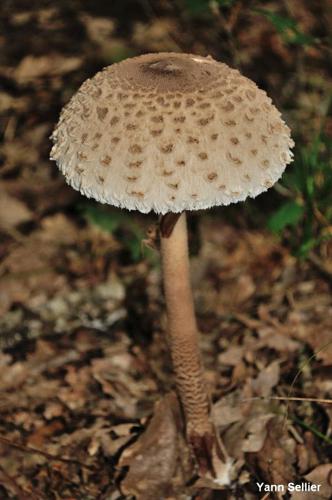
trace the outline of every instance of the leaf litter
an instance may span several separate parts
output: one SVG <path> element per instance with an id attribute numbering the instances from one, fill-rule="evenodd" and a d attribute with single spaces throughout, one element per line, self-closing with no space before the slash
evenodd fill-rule
<path id="1" fill-rule="evenodd" d="M 249 229 L 242 219 L 231 225 L 217 213 L 200 215 L 199 232 L 192 219 L 192 274 L 199 326 L 202 333 L 201 343 L 214 405 L 214 417 L 224 441 L 236 464 L 237 476 L 228 492 L 213 492 L 210 486 L 197 480 L 190 455 L 184 440 L 181 412 L 172 389 L 170 362 L 164 336 L 165 318 L 157 259 L 133 259 L 128 249 L 128 233 L 121 231 L 121 219 L 111 234 L 86 222 L 77 207 L 78 195 L 67 187 L 48 160 L 49 136 L 60 109 L 83 80 L 104 65 L 138 51 L 179 49 L 200 53 L 213 44 L 204 25 L 196 24 L 195 35 L 186 29 L 188 20 L 179 19 L 168 5 L 160 18 L 152 11 L 133 13 L 132 26 L 123 31 L 115 17 L 92 12 L 69 1 L 66 11 L 60 6 L 24 11 L 16 1 L 12 12 L 5 18 L 0 67 L 0 80 L 6 84 L 0 94 L 0 110 L 3 116 L 0 191 L 0 458 L 0 498 L 83 499 L 170 499 L 258 498 L 256 481 L 276 482 L 309 481 L 323 485 L 319 496 L 292 494 L 294 500 L 331 497 L 331 464 L 332 408 L 322 400 L 332 400 L 332 355 L 331 346 L 332 310 L 330 277 L 310 261 L 297 262 L 287 248 L 263 230 Z M 234 10 L 230 19 L 242 47 L 240 61 L 251 73 L 251 62 L 264 57 L 283 58 L 284 66 L 256 75 L 273 88 L 282 88 L 283 69 L 292 68 L 297 56 L 278 40 L 266 21 L 257 24 L 257 15 L 241 16 Z M 303 104 L 300 122 L 310 127 L 311 110 L 320 100 L 319 87 L 309 98 L 302 88 L 297 97 Z M 305 3 L 296 3 L 302 29 L 310 21 L 309 29 L 317 29 L 315 17 Z M 143 233 L 153 220 L 133 214 L 133 223 Z M 331 267 L 331 248 L 325 245 L 324 270 Z M 317 66 L 323 56 L 309 48 Z M 22 37 L 33 26 L 37 37 Z M 304 399 L 286 403 L 289 395 Z M 108 216 L 119 219 L 119 214 L 111 209 Z M 67 43 L 75 30 L 75 45 Z M 24 38 L 27 47 L 17 47 Z"/>

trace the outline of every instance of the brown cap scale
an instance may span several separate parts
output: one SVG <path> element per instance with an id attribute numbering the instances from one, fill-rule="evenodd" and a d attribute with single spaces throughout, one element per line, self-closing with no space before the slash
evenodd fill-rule
<path id="1" fill-rule="evenodd" d="M 154 211 L 160 214 L 208 208 L 217 205 L 226 205 L 256 196 L 270 187 L 278 180 L 292 157 L 290 132 L 270 98 L 251 81 L 226 65 L 210 58 L 187 54 L 164 53 L 139 56 L 108 67 L 85 82 L 64 109 L 57 127 L 52 136 L 54 144 L 51 154 L 58 164 L 70 185 L 88 197 L 123 208 L 145 212 Z"/>
<path id="2" fill-rule="evenodd" d="M 108 67 L 91 79 L 86 81 L 64 109 L 53 136 L 52 158 L 56 160 L 68 183 L 83 194 L 101 202 L 132 210 L 162 214 L 160 229 L 162 267 L 168 322 L 168 336 L 177 388 L 184 412 L 187 440 L 193 451 L 200 476 L 212 479 L 220 485 L 230 483 L 232 474 L 232 462 L 227 455 L 213 423 L 209 394 L 204 380 L 190 279 L 186 221 L 185 211 L 206 208 L 216 205 L 225 205 L 255 196 L 272 186 L 279 178 L 292 157 L 290 131 L 264 91 L 237 71 L 208 57 L 185 54 L 165 53 L 139 56 Z"/>

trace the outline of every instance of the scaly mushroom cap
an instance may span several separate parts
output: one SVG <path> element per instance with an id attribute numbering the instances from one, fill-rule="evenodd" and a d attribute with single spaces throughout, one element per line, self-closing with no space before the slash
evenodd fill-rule
<path id="1" fill-rule="evenodd" d="M 233 69 L 212 59 L 189 54 L 161 53 L 139 56 L 108 67 L 85 82 L 63 110 L 58 124 L 52 136 L 54 143 L 51 155 L 65 176 L 68 183 L 83 194 L 101 202 L 146 213 L 152 210 L 161 214 L 206 208 L 216 205 L 226 205 L 256 196 L 270 187 L 277 181 L 292 158 L 290 149 L 293 145 L 289 129 L 265 92 L 259 89 L 256 84 Z"/>

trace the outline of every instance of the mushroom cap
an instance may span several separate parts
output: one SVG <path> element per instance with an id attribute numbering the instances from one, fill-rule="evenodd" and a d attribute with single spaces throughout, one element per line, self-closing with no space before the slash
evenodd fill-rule
<path id="1" fill-rule="evenodd" d="M 236 70 L 209 57 L 174 53 L 154 53 L 131 58 L 105 68 L 91 79 L 86 80 L 62 111 L 59 122 L 52 136 L 54 143 L 51 154 L 71 186 L 85 195 L 101 202 L 144 213 L 154 211 L 160 214 L 207 208 L 217 205 L 226 205 L 256 196 L 271 187 L 281 176 L 286 166 L 292 159 L 290 131 L 270 98 L 251 81 Z"/>

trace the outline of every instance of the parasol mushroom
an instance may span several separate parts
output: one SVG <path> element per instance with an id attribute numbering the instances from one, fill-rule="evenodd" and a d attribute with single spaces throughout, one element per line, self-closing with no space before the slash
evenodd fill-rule
<path id="1" fill-rule="evenodd" d="M 220 484 L 230 483 L 231 462 L 220 440 L 212 420 L 210 397 L 204 380 L 190 279 L 186 221 L 186 211 L 202 209 L 242 201 L 249 197 L 254 197 L 271 187 L 280 177 L 292 157 L 290 132 L 270 98 L 251 81 L 234 69 L 209 57 L 172 53 L 155 53 L 132 58 L 106 68 L 84 83 L 64 109 L 52 137 L 54 144 L 51 154 L 70 185 L 88 197 L 119 207 L 146 213 L 152 211 L 160 215 L 161 256 L 168 323 L 168 335 L 176 385 L 184 413 L 187 440 L 193 450 L 201 477 L 211 477 Z"/>

